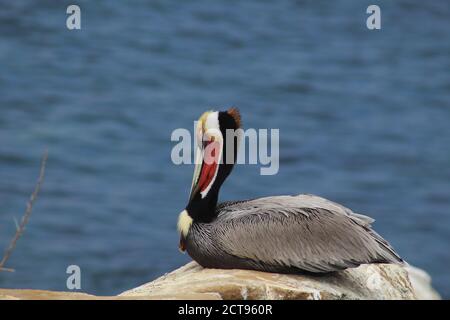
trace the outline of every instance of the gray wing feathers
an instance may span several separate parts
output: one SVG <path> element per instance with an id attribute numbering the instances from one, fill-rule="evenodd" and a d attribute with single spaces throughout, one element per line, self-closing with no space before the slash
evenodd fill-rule
<path id="1" fill-rule="evenodd" d="M 214 231 L 218 241 L 224 250 L 237 257 L 250 259 L 258 263 L 291 267 L 312 272 L 328 272 L 356 266 L 363 263 L 380 262 L 390 262 L 397 263 L 402 261 L 389 244 L 369 227 L 374 219 L 354 213 L 349 209 L 320 197 L 309 195 L 289 196 L 270 197 L 233 203 L 228 206 L 223 206 L 216 221 L 216 227 Z"/>

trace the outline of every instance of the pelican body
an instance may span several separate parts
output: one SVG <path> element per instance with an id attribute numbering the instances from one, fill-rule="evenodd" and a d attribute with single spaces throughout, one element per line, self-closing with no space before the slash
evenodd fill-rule
<path id="1" fill-rule="evenodd" d="M 234 162 L 224 161 L 231 158 L 235 161 L 240 135 L 236 134 L 231 136 L 234 141 L 227 141 L 230 137 L 226 130 L 236 131 L 241 128 L 241 118 L 238 110 L 234 108 L 225 111 L 210 111 L 203 114 L 197 123 L 196 134 L 198 148 L 196 165 L 188 205 L 179 215 L 178 228 L 180 235 L 180 251 L 186 251 L 197 262 L 205 268 L 246 269 L 283 273 L 327 273 L 370 263 L 393 263 L 402 264 L 403 260 L 386 241 L 372 229 L 371 224 L 374 220 L 369 217 L 355 213 L 342 205 L 314 195 L 274 196 L 255 199 L 218 203 L 218 195 L 221 186 L 232 170 Z"/>

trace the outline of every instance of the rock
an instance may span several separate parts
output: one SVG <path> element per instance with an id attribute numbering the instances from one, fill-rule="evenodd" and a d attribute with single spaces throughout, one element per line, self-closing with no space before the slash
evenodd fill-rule
<path id="1" fill-rule="evenodd" d="M 402 267 L 397 265 L 381 264 L 364 265 L 332 274 L 319 276 L 305 275 L 287 275 L 246 270 L 238 270 L 206 269 L 192 262 L 151 282 L 125 292 L 117 296 L 96 296 L 84 293 L 74 292 L 62 292 L 38 290 L 0 289 L 0 300 L 30 299 L 35 300 L 53 299 L 62 300 L 90 300 L 167 299 L 202 300 L 235 299 L 329 299 L 440 299 L 439 295 L 431 286 L 431 278 L 423 271 L 412 266 Z"/>
<path id="2" fill-rule="evenodd" d="M 64 292 L 41 290 L 17 289 L 0 289 L 0 300 L 77 300 L 94 299 L 95 296 L 83 293 L 75 292 Z"/>
<path id="3" fill-rule="evenodd" d="M 397 265 L 385 264 L 379 264 L 363 265 L 357 268 L 349 269 L 333 274 L 320 276 L 302 275 L 287 275 L 245 270 L 230 270 L 208 269 L 203 268 L 194 261 L 184 266 L 151 282 L 125 292 L 119 295 L 123 297 L 142 296 L 152 297 L 156 296 L 169 299 L 189 298 L 236 299 L 373 299 L 415 299 L 416 297 L 405 268 Z"/>
<path id="4" fill-rule="evenodd" d="M 130 297 L 108 296 L 97 296 L 79 292 L 50 291 L 46 290 L 18 289 L 0 289 L 0 300 L 129 300 L 133 299 L 146 300 L 153 299 L 153 297 Z"/>

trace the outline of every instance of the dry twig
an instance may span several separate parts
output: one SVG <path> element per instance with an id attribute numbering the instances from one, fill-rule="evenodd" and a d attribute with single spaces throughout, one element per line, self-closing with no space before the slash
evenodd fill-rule
<path id="1" fill-rule="evenodd" d="M 18 240 L 22 235 L 24 231 L 32 212 L 33 207 L 34 203 L 37 198 L 39 192 L 44 179 L 45 171 L 46 164 L 48 156 L 48 151 L 46 150 L 43 156 L 41 161 L 40 172 L 35 188 L 28 201 L 25 212 L 22 218 L 20 223 L 17 228 L 16 232 L 9 245 L 6 249 L 3 257 L 0 263 L 0 271 L 14 272 L 14 269 L 4 267 L 5 263 L 7 262 L 15 247 Z"/>

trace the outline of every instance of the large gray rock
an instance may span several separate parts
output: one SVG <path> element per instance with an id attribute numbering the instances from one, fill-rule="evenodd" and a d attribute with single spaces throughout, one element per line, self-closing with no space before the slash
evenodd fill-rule
<path id="1" fill-rule="evenodd" d="M 286 275 L 244 270 L 231 270 L 205 269 L 192 262 L 156 280 L 125 292 L 118 296 L 96 296 L 83 293 L 19 289 L 0 289 L 0 300 L 20 299 L 45 300 L 50 299 L 54 300 L 131 299 L 417 299 L 440 299 L 439 295 L 432 289 L 430 277 L 422 270 L 409 266 L 405 268 L 395 265 L 365 265 L 330 275 L 320 277 L 316 276 Z"/>
<path id="2" fill-rule="evenodd" d="M 401 266 L 389 264 L 376 264 L 366 265 L 324 276 L 288 275 L 246 270 L 236 270 L 206 269 L 193 262 L 184 266 L 151 282 L 125 292 L 119 296 L 124 297 L 145 297 L 159 299 L 409 299 L 416 299 L 417 296 L 409 278 L 407 270 Z M 420 297 L 439 298 L 429 284 L 427 285 L 422 281 L 421 293 Z"/>

